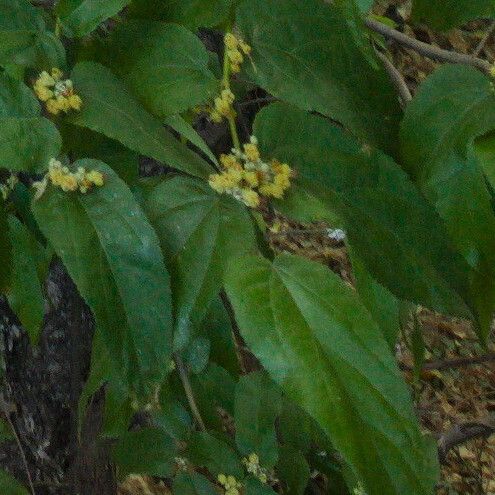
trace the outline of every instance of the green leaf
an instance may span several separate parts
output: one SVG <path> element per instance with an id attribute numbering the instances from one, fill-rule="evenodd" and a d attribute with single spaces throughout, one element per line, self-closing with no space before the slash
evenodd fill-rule
<path id="1" fill-rule="evenodd" d="M 82 37 L 90 33 L 100 25 L 105 20 L 119 13 L 132 0 L 107 0 L 103 1 L 97 0 L 61 0 L 57 5 L 56 10 L 59 16 L 65 34 L 69 37 Z"/>
<path id="2" fill-rule="evenodd" d="M 181 348 L 187 343 L 192 330 L 191 326 L 200 323 L 205 315 L 209 304 L 218 293 L 221 287 L 223 274 L 228 261 L 235 255 L 254 252 L 255 241 L 251 222 L 245 207 L 228 195 L 218 195 L 207 184 L 191 178 L 178 176 L 160 183 L 151 191 L 146 200 L 145 209 L 151 222 L 158 234 L 172 277 L 176 327 L 175 338 L 175 349 Z"/>
<path id="3" fill-rule="evenodd" d="M 101 332 L 110 356 L 123 377 L 128 370 L 130 383 L 138 386 L 149 394 L 151 386 L 159 382 L 165 374 L 171 357 L 172 324 L 171 319 L 171 300 L 168 275 L 162 259 L 157 237 L 127 186 L 116 175 L 110 168 L 101 162 L 90 160 L 80 160 L 72 166 L 101 171 L 105 177 L 105 185 L 85 195 L 76 193 L 68 194 L 52 187 L 32 206 L 41 229 L 63 262 L 82 295 L 93 311 L 98 327 L 97 332 Z"/>
<path id="4" fill-rule="evenodd" d="M 255 372 L 241 377 L 236 387 L 235 402 L 235 420 L 236 442 L 239 452 L 246 457 L 255 452 L 259 456 L 261 467 L 272 468 L 278 460 L 278 447 L 275 426 L 275 421 L 281 411 L 282 406 L 280 389 L 263 372 Z"/>
<path id="5" fill-rule="evenodd" d="M 264 109 L 258 114 L 254 128 L 266 155 L 288 162 L 295 170 L 298 176 L 292 188 L 303 188 L 334 214 L 338 214 L 343 222 L 349 243 L 374 278 L 399 298 L 416 302 L 441 312 L 471 316 L 464 301 L 469 300 L 469 267 L 455 250 L 443 223 L 433 208 L 421 195 L 414 185 L 396 163 L 381 152 L 364 149 L 349 136 L 326 120 L 278 102 Z M 276 205 L 284 205 L 284 199 Z"/>
<path id="6" fill-rule="evenodd" d="M 139 173 L 139 154 L 122 145 L 119 141 L 108 138 L 102 134 L 70 124 L 64 123 L 62 129 L 63 141 L 67 151 L 73 159 L 90 158 L 97 159 L 107 164 L 128 184 L 134 185 L 137 182 Z"/>
<path id="7" fill-rule="evenodd" d="M 474 144 L 474 151 L 481 167 L 492 188 L 495 188 L 495 133 L 492 132 L 477 139 Z"/>
<path id="8" fill-rule="evenodd" d="M 33 94 L 23 83 L 4 74 L 0 74 L 0 160 L 5 167 L 11 170 L 19 170 L 40 171 L 47 167 L 50 159 L 58 155 L 61 148 L 61 137 L 55 125 L 50 121 L 40 116 L 41 108 Z"/>
<path id="9" fill-rule="evenodd" d="M 4 73 L 0 73 L 0 118 L 9 117 L 23 118 L 26 117 L 36 117 L 40 115 L 40 105 L 33 92 L 21 81 L 15 79 Z"/>
<path id="10" fill-rule="evenodd" d="M 30 495 L 26 488 L 22 485 L 12 476 L 4 470 L 0 469 L 0 492 L 5 494 L 12 495 Z"/>
<path id="11" fill-rule="evenodd" d="M 217 166 L 218 162 L 215 156 L 203 139 L 196 131 L 191 124 L 189 124 L 181 115 L 171 115 L 164 118 L 164 123 L 169 126 L 201 151 Z"/>
<path id="12" fill-rule="evenodd" d="M 208 428 L 218 430 L 222 429 L 223 421 L 218 413 L 220 407 L 233 417 L 234 413 L 234 400 L 236 381 L 225 369 L 215 363 L 210 362 L 204 372 L 198 375 L 191 375 L 190 377 L 194 395 L 203 419 Z"/>
<path id="13" fill-rule="evenodd" d="M 225 442 L 206 432 L 195 432 L 192 437 L 187 448 L 186 453 L 187 458 L 197 466 L 207 468 L 215 478 L 220 474 L 231 475 L 241 480 L 243 476 L 243 469 L 239 459 L 235 451 Z"/>
<path id="14" fill-rule="evenodd" d="M 474 19 L 486 17 L 492 17 L 495 13 L 495 2 L 491 0 L 413 0 L 413 19 L 417 22 L 422 22 L 426 23 L 434 29 L 443 30 L 447 30 L 465 23 Z"/>
<path id="15" fill-rule="evenodd" d="M 263 484 L 256 478 L 252 476 L 248 476 L 244 481 L 245 489 L 245 495 L 274 495 L 277 493 L 267 484 Z"/>
<path id="16" fill-rule="evenodd" d="M 38 33 L 44 31 L 44 23 L 39 10 L 34 8 L 27 0 L 0 0 L 0 64 L 4 65 L 12 62 L 21 64 L 32 57 L 32 48 L 36 41 Z"/>
<path id="17" fill-rule="evenodd" d="M 167 19 L 171 22 L 175 22 L 186 25 L 191 28 L 204 27 L 213 27 L 217 26 L 228 18 L 231 8 L 233 4 L 233 0 L 172 0 L 167 3 Z"/>
<path id="18" fill-rule="evenodd" d="M 119 141 L 127 147 L 137 152 L 163 162 L 167 165 L 197 176 L 205 178 L 213 171 L 210 165 L 176 139 L 167 131 L 163 127 L 160 121 L 151 116 L 130 94 L 124 84 L 105 67 L 96 63 L 84 62 L 79 64 L 74 68 L 71 78 L 78 93 L 83 101 L 82 111 L 73 114 L 70 119 L 72 123 L 101 133 L 112 139 Z"/>
<path id="19" fill-rule="evenodd" d="M 130 7 L 130 16 L 133 17 L 157 20 L 177 23 L 193 29 L 200 27 L 215 27 L 226 21 L 233 4 L 233 0 L 134 0 Z"/>
<path id="20" fill-rule="evenodd" d="M 211 341 L 210 359 L 228 371 L 233 376 L 238 376 L 240 371 L 239 362 L 235 345 L 233 338 L 233 331 L 231 321 L 227 311 L 219 296 L 213 300 L 207 313 L 199 329 L 200 334 L 204 335 Z"/>
<path id="21" fill-rule="evenodd" d="M 0 198 L 0 265 L 2 268 L 0 271 L 0 293 L 4 293 L 10 284 L 12 272 L 12 247 L 11 240 L 8 229 L 10 228 L 7 219 L 7 214 L 5 210 L 5 204 L 2 198 Z"/>
<path id="22" fill-rule="evenodd" d="M 208 68 L 208 52 L 199 38 L 182 26 L 153 21 L 139 20 L 129 20 L 118 27 L 114 32 L 105 51 L 109 66 L 129 87 L 144 106 L 152 113 L 161 118 L 187 110 L 213 97 L 218 91 L 219 84 Z"/>
<path id="23" fill-rule="evenodd" d="M 37 345 L 44 313 L 44 298 L 42 285 L 44 281 L 39 279 L 37 269 L 38 261 L 44 256 L 43 249 L 34 237 L 22 223 L 13 216 L 9 216 L 8 220 L 11 243 L 15 248 L 12 252 L 12 261 L 13 269 L 10 289 L 8 295 L 10 305 L 27 331 L 32 343 Z"/>
<path id="24" fill-rule="evenodd" d="M 210 352 L 210 343 L 209 339 L 201 336 L 193 339 L 188 345 L 186 349 L 186 360 L 189 367 L 192 373 L 197 374 L 202 373 L 208 364 Z"/>
<path id="25" fill-rule="evenodd" d="M 137 431 L 130 431 L 123 435 L 113 450 L 112 455 L 123 475 L 133 473 L 146 474 L 154 476 L 167 477 L 171 475 L 177 450 L 175 443 L 167 433 L 158 428 L 145 428 Z"/>
<path id="26" fill-rule="evenodd" d="M 361 479 L 368 495 L 431 494 L 438 474 L 435 449 L 421 435 L 408 392 L 381 332 L 355 294 L 334 274 L 322 265 L 290 255 L 282 255 L 271 265 L 267 260 L 256 257 L 241 258 L 231 266 L 226 279 L 226 288 L 233 305 L 242 335 L 252 351 L 285 392 L 311 414 Z"/>
<path id="27" fill-rule="evenodd" d="M 282 446 L 280 449 L 280 458 L 276 468 L 278 476 L 283 480 L 287 486 L 287 495 L 303 495 L 310 477 L 310 468 L 305 458 L 301 452 L 289 446 Z"/>
<path id="28" fill-rule="evenodd" d="M 10 170 L 17 171 L 25 170 L 28 171 L 42 171 L 46 169 L 51 158 L 55 157 L 59 154 L 62 144 L 60 135 L 55 125 L 47 119 L 40 117 L 26 118 L 4 117 L 0 119 L 0 159 Z"/>
<path id="29" fill-rule="evenodd" d="M 246 0 L 240 5 L 237 15 L 238 26 L 244 38 L 253 48 L 252 57 L 253 67 L 250 72 L 256 83 L 277 97 L 294 104 L 306 110 L 317 111 L 340 122 L 361 138 L 390 152 L 394 152 L 400 113 L 397 97 L 387 75 L 375 61 L 365 39 L 365 30 L 355 28 L 363 22 L 357 17 L 348 18 L 337 5 L 330 5 L 319 0 Z"/>
<path id="30" fill-rule="evenodd" d="M 471 285 L 473 304 L 481 327 L 480 335 L 483 339 L 488 333 L 495 305 L 495 218 L 491 202 L 492 198 L 482 170 L 472 150 L 472 142 L 474 138 L 495 128 L 495 95 L 491 81 L 476 70 L 462 66 L 445 66 L 438 70 L 424 82 L 408 107 L 401 128 L 401 151 L 406 169 L 413 177 L 424 195 L 430 200 L 446 223 L 450 235 L 459 250 L 473 269 Z"/>
<path id="31" fill-rule="evenodd" d="M 283 408 L 278 421 L 277 429 L 281 443 L 286 446 L 304 453 L 308 452 L 311 446 L 313 438 L 314 420 L 309 416 L 307 412 L 291 400 L 284 396 Z"/>
<path id="32" fill-rule="evenodd" d="M 218 495 L 214 485 L 204 476 L 193 471 L 194 472 L 181 472 L 173 479 L 173 493 L 177 495 Z"/>
<path id="33" fill-rule="evenodd" d="M 368 310 L 382 331 L 383 335 L 389 346 L 391 351 L 394 352 L 400 327 L 399 312 L 399 308 L 400 302 L 390 291 L 380 284 L 373 278 L 363 262 L 351 249 L 350 254 L 352 263 L 355 286 L 359 294 L 361 300 Z"/>

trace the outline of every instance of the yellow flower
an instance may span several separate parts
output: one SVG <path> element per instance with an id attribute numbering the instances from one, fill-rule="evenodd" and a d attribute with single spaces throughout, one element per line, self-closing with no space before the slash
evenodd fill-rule
<path id="1" fill-rule="evenodd" d="M 74 94 L 73 94 L 68 97 L 69 106 L 73 109 L 79 111 L 81 108 L 82 104 L 82 100 L 78 95 Z"/>
<path id="2" fill-rule="evenodd" d="M 222 166 L 226 169 L 230 169 L 231 168 L 239 170 L 242 170 L 242 166 L 239 162 L 234 155 L 230 154 L 228 155 L 224 154 L 223 153 L 220 157 L 220 162 Z"/>
<path id="3" fill-rule="evenodd" d="M 104 177 L 102 173 L 98 171 L 94 170 L 91 171 L 85 174 L 85 179 L 91 183 L 98 187 L 100 187 L 104 185 Z"/>
<path id="4" fill-rule="evenodd" d="M 259 206 L 260 202 L 259 194 L 255 191 L 251 189 L 242 189 L 242 199 L 246 206 L 253 208 L 255 208 Z"/>
<path id="5" fill-rule="evenodd" d="M 51 99 L 46 102 L 46 107 L 48 112 L 56 116 L 57 115 L 59 114 L 61 110 L 56 100 L 55 99 Z"/>
<path id="6" fill-rule="evenodd" d="M 228 57 L 231 63 L 235 65 L 241 65 L 244 60 L 244 58 L 242 54 L 239 50 L 235 49 L 236 50 L 232 50 L 228 51 Z"/>
<path id="7" fill-rule="evenodd" d="M 45 102 L 52 98 L 54 94 L 51 90 L 44 86 L 39 85 L 35 85 L 34 89 L 37 97 L 43 102 Z"/>
<path id="8" fill-rule="evenodd" d="M 70 104 L 68 98 L 64 96 L 58 96 L 56 99 L 57 104 L 62 111 L 67 112 L 71 109 Z"/>
<path id="9" fill-rule="evenodd" d="M 61 189 L 65 192 L 73 191 L 77 190 L 79 186 L 78 185 L 77 179 L 72 175 L 68 174 L 63 177 L 60 184 Z"/>
<path id="10" fill-rule="evenodd" d="M 244 171 L 244 179 L 248 184 L 251 187 L 256 187 L 259 185 L 259 181 L 257 173 L 252 171 Z"/>
<path id="11" fill-rule="evenodd" d="M 260 158 L 260 153 L 258 148 L 256 144 L 250 143 L 246 143 L 248 144 L 244 144 L 244 152 L 248 160 L 253 162 L 257 162 Z"/>
<path id="12" fill-rule="evenodd" d="M 228 50 L 232 50 L 236 49 L 238 45 L 238 41 L 234 34 L 230 33 L 226 33 L 224 38 L 224 42 L 226 47 Z"/>
<path id="13" fill-rule="evenodd" d="M 252 50 L 251 46 L 242 40 L 239 40 L 239 46 L 242 51 L 245 55 L 250 55 L 250 54 Z"/>
<path id="14" fill-rule="evenodd" d="M 56 81 L 48 72 L 44 71 L 42 71 L 37 81 L 37 83 L 45 87 L 53 87 L 56 83 Z"/>
<path id="15" fill-rule="evenodd" d="M 218 111 L 214 110 L 210 112 L 210 119 L 215 123 L 221 123 L 223 119 L 223 117 Z"/>
<path id="16" fill-rule="evenodd" d="M 55 81 L 59 81 L 62 77 L 63 73 L 60 69 L 56 68 L 52 68 L 51 72 L 51 76 Z"/>

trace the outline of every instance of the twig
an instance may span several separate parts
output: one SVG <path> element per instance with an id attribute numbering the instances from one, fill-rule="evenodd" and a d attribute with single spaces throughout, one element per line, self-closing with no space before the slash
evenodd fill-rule
<path id="1" fill-rule="evenodd" d="M 491 65 L 489 62 L 473 56 L 463 54 L 453 51 L 445 50 L 412 38 L 373 19 L 368 18 L 364 20 L 368 28 L 382 35 L 414 50 L 426 57 L 439 61 L 467 65 L 472 66 L 488 74 L 490 73 Z"/>
<path id="2" fill-rule="evenodd" d="M 484 35 L 478 44 L 473 52 L 473 56 L 478 57 L 481 52 L 485 46 L 491 36 L 495 30 L 495 21 L 493 21 Z"/>
<path id="3" fill-rule="evenodd" d="M 183 385 L 186 396 L 192 413 L 194 417 L 198 423 L 201 430 L 206 432 L 206 428 L 194 397 L 187 370 L 180 356 L 176 354 L 175 360 L 180 378 Z"/>
<path id="4" fill-rule="evenodd" d="M 480 356 L 461 358 L 457 358 L 448 360 L 444 360 L 430 361 L 424 363 L 422 370 L 443 370 L 448 369 L 465 367 L 475 365 L 482 364 L 495 361 L 495 353 L 489 353 Z M 407 371 L 411 371 L 412 367 L 403 363 L 400 363 L 400 368 Z"/>
<path id="5" fill-rule="evenodd" d="M 30 490 L 32 495 L 36 495 L 34 486 L 30 472 L 26 456 L 19 437 L 10 416 L 11 411 L 8 403 L 4 399 L 0 394 L 0 407 L 6 420 L 8 423 L 13 435 L 19 450 L 24 467 L 27 477 Z"/>
<path id="6" fill-rule="evenodd" d="M 402 75 L 385 54 L 376 49 L 375 50 L 378 57 L 382 62 L 392 82 L 396 88 L 398 92 L 403 104 L 406 105 L 412 98 L 411 93 Z"/>
<path id="7" fill-rule="evenodd" d="M 495 432 L 495 426 L 492 421 L 488 420 L 487 421 L 469 422 L 456 425 L 443 434 L 441 436 L 438 441 L 438 452 L 439 460 L 443 465 L 446 461 L 448 452 L 454 447 L 472 439 L 482 437 L 487 438 Z"/>

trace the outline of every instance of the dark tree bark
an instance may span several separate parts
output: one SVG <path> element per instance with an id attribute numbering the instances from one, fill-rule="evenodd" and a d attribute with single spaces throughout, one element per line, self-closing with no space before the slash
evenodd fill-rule
<path id="1" fill-rule="evenodd" d="M 103 393 L 90 406 L 79 443 L 78 438 L 78 401 L 89 371 L 94 324 L 91 312 L 78 293 L 76 288 L 60 261 L 52 263 L 46 283 L 46 298 L 47 304 L 39 346 L 31 347 L 27 334 L 10 308 L 5 298 L 0 297 L 0 344 L 3 348 L 4 368 L 3 401 L 7 406 L 9 417 L 17 432 L 37 495 L 97 494 L 112 495 L 116 490 L 107 448 L 99 446 L 98 439 Z M 17 442 L 9 441 L 0 444 L 0 467 L 5 468 L 18 479 L 27 485 L 27 474 Z"/>

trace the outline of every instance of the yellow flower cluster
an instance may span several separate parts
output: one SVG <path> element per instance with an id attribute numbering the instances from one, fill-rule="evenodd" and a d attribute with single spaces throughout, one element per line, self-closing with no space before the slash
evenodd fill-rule
<path id="1" fill-rule="evenodd" d="M 52 159 L 49 166 L 49 170 L 47 175 L 49 179 L 54 186 L 59 187 L 65 192 L 79 191 L 84 194 L 88 192 L 93 186 L 101 187 L 104 183 L 104 178 L 102 173 L 96 170 L 86 171 L 85 167 L 79 167 L 75 173 L 70 172 L 69 167 L 62 166 L 61 162 L 54 159 Z"/>
<path id="2" fill-rule="evenodd" d="M 224 40 L 226 52 L 230 65 L 230 71 L 235 74 L 240 72 L 240 67 L 244 60 L 245 55 L 249 56 L 252 50 L 250 46 L 241 39 L 237 37 L 232 33 L 226 33 Z"/>
<path id="3" fill-rule="evenodd" d="M 268 479 L 267 473 L 266 469 L 261 467 L 259 463 L 259 458 L 256 453 L 252 453 L 247 458 L 243 458 L 242 461 L 246 468 L 247 472 L 253 475 L 258 478 L 261 483 L 267 483 Z"/>
<path id="4" fill-rule="evenodd" d="M 73 82 L 69 79 L 62 80 L 63 72 L 59 69 L 53 68 L 50 75 L 46 70 L 40 74 L 33 87 L 34 90 L 39 100 L 45 103 L 47 111 L 53 115 L 57 115 L 62 111 L 66 113 L 72 110 L 80 110 L 82 104 L 82 100 L 78 95 L 74 93 Z"/>
<path id="5" fill-rule="evenodd" d="M 225 495 L 239 495 L 239 491 L 242 487 L 242 484 L 236 480 L 235 476 L 227 476 L 224 474 L 219 474 L 217 479 L 220 484 L 224 487 L 225 491 Z"/>
<path id="6" fill-rule="evenodd" d="M 16 175 L 12 174 L 11 174 L 6 181 L 5 184 L 0 184 L 0 194 L 4 201 L 7 200 L 8 197 L 18 183 L 18 179 Z"/>
<path id="7" fill-rule="evenodd" d="M 232 105 L 235 99 L 234 95 L 230 89 L 225 89 L 221 92 L 220 96 L 215 98 L 214 103 L 215 103 L 214 108 L 210 112 L 210 117 L 213 122 L 217 123 L 221 123 L 224 118 L 235 117 L 235 112 Z"/>
<path id="8" fill-rule="evenodd" d="M 285 191 L 290 187 L 290 180 L 293 174 L 291 168 L 286 164 L 274 159 L 267 163 L 262 161 L 258 147 L 257 139 L 253 135 L 248 143 L 243 145 L 244 151 L 233 149 L 230 155 L 221 155 L 220 160 L 223 170 L 218 174 L 210 174 L 209 183 L 214 190 L 221 194 L 230 194 L 248 207 L 255 208 L 260 205 L 261 197 L 282 199 Z"/>

